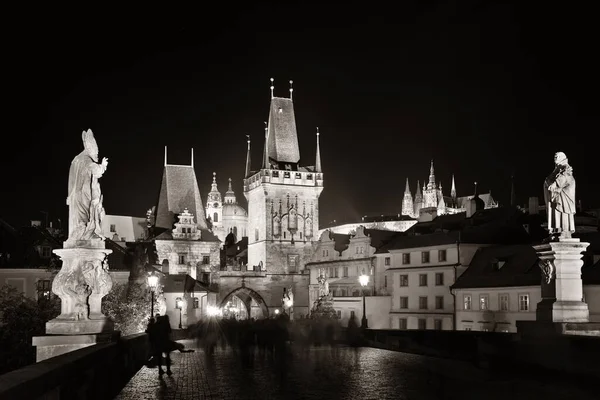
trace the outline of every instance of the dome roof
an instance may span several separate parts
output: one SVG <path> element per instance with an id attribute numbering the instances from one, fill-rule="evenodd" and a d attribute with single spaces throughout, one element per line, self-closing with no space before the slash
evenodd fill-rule
<path id="1" fill-rule="evenodd" d="M 223 217 L 232 216 L 248 217 L 247 216 L 247 211 L 242 207 L 238 204 L 233 204 L 225 203 L 227 204 L 223 204 L 223 208 L 222 213 Z"/>

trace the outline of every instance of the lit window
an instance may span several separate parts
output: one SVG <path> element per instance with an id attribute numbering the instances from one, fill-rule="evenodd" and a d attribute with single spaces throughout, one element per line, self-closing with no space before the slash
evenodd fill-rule
<path id="1" fill-rule="evenodd" d="M 488 295 L 480 295 L 480 309 L 481 311 L 485 311 L 489 309 L 489 299 Z"/>
<path id="2" fill-rule="evenodd" d="M 38 300 L 43 299 L 49 299 L 51 294 L 51 280 L 38 280 L 37 283 L 37 295 Z"/>

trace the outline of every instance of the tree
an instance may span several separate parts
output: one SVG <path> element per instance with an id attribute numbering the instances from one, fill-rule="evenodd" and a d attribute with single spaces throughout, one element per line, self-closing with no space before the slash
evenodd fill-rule
<path id="1" fill-rule="evenodd" d="M 136 282 L 130 281 L 127 283 L 115 284 L 112 289 L 102 300 L 102 312 L 114 321 L 116 330 L 120 331 L 123 336 L 144 332 L 150 317 L 151 295 L 147 282 Z M 155 293 L 155 313 L 163 308 L 162 288 L 160 284 Z"/>
<path id="2" fill-rule="evenodd" d="M 35 362 L 35 349 L 32 345 L 32 336 L 43 335 L 45 331 L 45 323 L 60 314 L 60 300 L 57 296 L 41 297 L 39 301 L 27 298 L 13 286 L 3 285 L 0 289 L 0 344 L 0 375 L 15 369 L 20 368 Z"/>

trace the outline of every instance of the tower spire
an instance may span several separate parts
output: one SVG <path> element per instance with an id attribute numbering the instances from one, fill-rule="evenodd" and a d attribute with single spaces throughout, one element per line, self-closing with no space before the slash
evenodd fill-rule
<path id="1" fill-rule="evenodd" d="M 216 181 L 216 172 L 213 172 L 213 179 L 211 187 L 211 192 L 215 192 L 219 190 L 218 189 Z"/>
<path id="2" fill-rule="evenodd" d="M 270 78 L 271 84 L 270 88 L 271 94 L 271 99 L 273 99 L 274 95 L 274 78 Z"/>
<path id="3" fill-rule="evenodd" d="M 250 140 L 250 136 L 248 135 L 246 135 L 247 139 L 247 156 L 245 174 L 246 179 L 249 175 L 251 171 L 251 159 Z"/>
<path id="4" fill-rule="evenodd" d="M 407 194 L 407 193 L 410 194 L 409 184 L 409 180 L 407 176 L 406 180 L 405 191 L 404 193 Z"/>
<path id="5" fill-rule="evenodd" d="M 289 81 L 290 85 L 290 90 L 289 88 L 290 96 L 290 100 L 293 100 L 293 80 L 291 80 Z"/>
<path id="6" fill-rule="evenodd" d="M 474 197 L 477 197 L 478 195 L 478 188 L 477 186 L 478 184 L 475 180 L 474 185 Z"/>
<path id="7" fill-rule="evenodd" d="M 230 177 L 228 180 L 228 191 L 231 191 L 229 192 L 233 191 L 232 188 L 232 180 Z"/>
<path id="8" fill-rule="evenodd" d="M 414 204 L 411 192 L 410 192 L 408 176 L 406 179 L 406 183 L 404 195 L 402 202 L 402 215 L 413 216 L 414 216 Z"/>
<path id="9" fill-rule="evenodd" d="M 265 137 L 264 154 L 263 165 L 263 169 L 267 169 L 269 168 L 269 164 L 268 145 L 268 125 L 266 121 L 264 122 L 265 128 L 264 127 L 265 133 Z"/>
<path id="10" fill-rule="evenodd" d="M 317 142 L 316 151 L 315 170 L 317 172 L 322 172 L 321 161 L 320 150 L 319 135 L 320 137 L 319 129 L 320 128 L 316 127 L 316 136 Z"/>
<path id="11" fill-rule="evenodd" d="M 192 146 L 191 151 L 191 166 L 193 169 L 194 165 L 194 150 Z"/>
<path id="12" fill-rule="evenodd" d="M 434 162 L 432 158 L 431 162 L 429 178 L 429 181 L 427 187 L 429 189 L 435 189 L 435 185 L 436 185 L 435 181 Z"/>
<path id="13" fill-rule="evenodd" d="M 451 192 L 451 196 L 453 200 L 456 200 L 457 195 L 456 192 L 455 182 L 454 173 L 452 176 Z"/>
<path id="14" fill-rule="evenodd" d="M 164 166 L 168 165 L 167 164 L 167 146 L 165 146 L 164 153 Z"/>

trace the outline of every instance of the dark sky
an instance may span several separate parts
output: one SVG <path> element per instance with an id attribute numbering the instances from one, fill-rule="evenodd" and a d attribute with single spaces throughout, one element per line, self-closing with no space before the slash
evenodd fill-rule
<path id="1" fill-rule="evenodd" d="M 554 152 L 564 150 L 574 168 L 579 198 L 586 207 L 600 207 L 597 154 L 599 80 L 598 76 L 596 23 L 591 10 L 544 5 L 513 5 L 492 1 L 422 2 L 396 2 L 395 8 L 359 6 L 254 6 L 172 11 L 152 17 L 133 13 L 117 20 L 76 16 L 28 18 L 26 25 L 15 16 L 4 52 L 4 88 L 6 121 L 1 162 L 3 191 L 0 197 L 0 217 L 18 225 L 49 212 L 51 219 L 66 217 L 67 176 L 71 159 L 82 150 L 81 131 L 92 128 L 102 156 L 109 157 L 109 167 L 101 182 L 107 214 L 142 216 L 156 202 L 162 174 L 164 145 L 168 145 L 171 163 L 189 163 L 190 148 L 194 146 L 196 170 L 203 198 L 208 194 L 213 170 L 224 193 L 228 176 L 233 178 L 237 197 L 241 198 L 246 149 L 245 134 L 251 134 L 253 165 L 257 169 L 262 155 L 263 125 L 269 110 L 269 77 L 275 77 L 275 95 L 288 96 L 288 80 L 294 79 L 294 103 L 303 165 L 314 165 L 315 127 L 320 127 L 325 188 L 321 197 L 321 223 L 366 215 L 399 213 L 406 177 L 410 179 L 411 189 L 428 177 L 430 159 L 435 159 L 436 176 L 449 194 L 451 174 L 455 173 L 458 195 L 472 194 L 474 180 L 504 205 L 509 201 L 510 177 L 514 172 L 518 202 L 524 204 L 529 196 L 541 196 L 543 178 L 552 170 Z"/>

